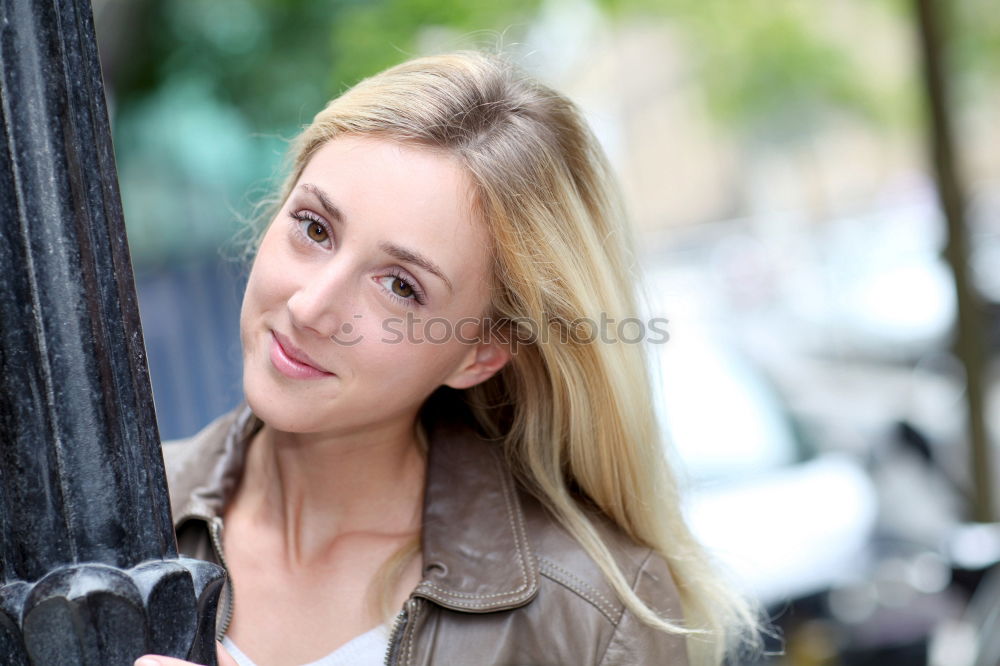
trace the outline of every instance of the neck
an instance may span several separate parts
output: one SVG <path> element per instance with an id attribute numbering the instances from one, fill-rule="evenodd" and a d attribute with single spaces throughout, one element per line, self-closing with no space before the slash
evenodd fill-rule
<path id="1" fill-rule="evenodd" d="M 404 537 L 419 532 L 424 484 L 425 456 L 417 435 L 415 417 L 354 432 L 327 434 L 281 432 L 264 424 L 250 445 L 241 482 L 232 504 L 242 518 L 281 537 L 289 562 L 302 562 L 321 555 L 342 537 L 364 534 L 375 536 Z"/>

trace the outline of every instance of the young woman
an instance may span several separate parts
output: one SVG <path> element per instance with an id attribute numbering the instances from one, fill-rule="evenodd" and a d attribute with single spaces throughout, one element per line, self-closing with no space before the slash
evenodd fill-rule
<path id="1" fill-rule="evenodd" d="M 615 323 L 637 315 L 637 273 L 628 232 L 600 148 L 570 101 L 489 55 L 464 53 L 412 60 L 360 83 L 323 109 L 292 146 L 293 167 L 257 251 L 241 311 L 246 403 L 193 438 L 164 448 L 180 551 L 224 564 L 229 575 L 219 609 L 220 663 L 271 666 L 354 664 L 715 664 L 735 641 L 752 635 L 754 617 L 749 606 L 719 580 L 681 518 L 676 488 L 663 457 L 643 345 L 617 338 Z M 179 660 L 150 656 L 136 663 L 181 664 Z"/>

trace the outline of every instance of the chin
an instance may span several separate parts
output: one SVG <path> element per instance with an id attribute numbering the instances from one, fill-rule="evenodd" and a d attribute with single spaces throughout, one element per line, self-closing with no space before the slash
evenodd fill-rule
<path id="1" fill-rule="evenodd" d="M 271 428 L 277 431 L 302 434 L 320 431 L 324 429 L 323 424 L 316 421 L 316 409 L 310 409 L 307 404 L 288 404 L 285 400 L 277 399 L 273 396 L 260 396 L 245 390 L 246 401 L 256 416 Z"/>
<path id="2" fill-rule="evenodd" d="M 289 404 L 289 400 L 280 395 L 281 391 L 259 373 L 249 373 L 244 372 L 243 390 L 244 396 L 247 403 L 256 416 L 269 426 L 282 430 L 288 430 L 288 426 L 296 420 L 293 412 L 297 411 Z"/>

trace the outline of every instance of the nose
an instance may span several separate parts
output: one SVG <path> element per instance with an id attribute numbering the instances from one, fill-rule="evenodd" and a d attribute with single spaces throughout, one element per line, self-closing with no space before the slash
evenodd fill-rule
<path id="1" fill-rule="evenodd" d="M 357 317 L 353 312 L 354 292 L 351 285 L 357 282 L 347 262 L 332 262 L 321 270 L 306 272 L 300 280 L 297 287 L 287 302 L 287 306 L 292 325 L 297 329 L 328 338 L 342 333 L 345 326 L 352 327 Z"/>

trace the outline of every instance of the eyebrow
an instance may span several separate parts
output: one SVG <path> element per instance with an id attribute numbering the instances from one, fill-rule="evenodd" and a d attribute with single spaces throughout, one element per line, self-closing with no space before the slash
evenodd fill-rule
<path id="1" fill-rule="evenodd" d="M 431 260 L 412 250 L 387 241 L 381 241 L 379 245 L 379 249 L 401 261 L 413 264 L 436 276 L 446 284 L 450 292 L 454 291 L 452 283 L 440 268 Z M 300 187 L 316 197 L 326 212 L 336 221 L 342 224 L 346 221 L 340 210 L 323 190 L 311 183 L 305 183 Z"/>
<path id="2" fill-rule="evenodd" d="M 328 214 L 338 222 L 344 222 L 344 217 L 340 210 L 332 201 L 324 191 L 315 185 L 308 183 L 304 183 L 300 188 L 315 196 Z"/>
<path id="3" fill-rule="evenodd" d="M 441 270 L 435 264 L 425 257 L 411 250 L 389 242 L 382 241 L 378 244 L 380 249 L 401 261 L 414 264 L 433 274 L 442 280 L 451 292 L 453 292 L 453 287 L 450 281 Z"/>

